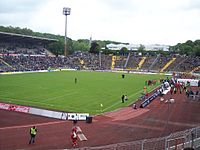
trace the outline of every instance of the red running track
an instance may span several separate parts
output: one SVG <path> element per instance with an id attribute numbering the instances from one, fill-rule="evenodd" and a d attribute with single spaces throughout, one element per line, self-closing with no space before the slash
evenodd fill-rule
<path id="1" fill-rule="evenodd" d="M 80 121 L 77 125 L 80 126 L 84 134 L 88 140 L 83 142 L 78 141 L 78 145 L 76 148 L 82 147 L 99 146 L 116 143 L 119 143 L 156 137 L 165 136 L 171 133 L 191 128 L 200 125 L 200 102 L 190 100 L 183 94 L 179 94 L 173 95 L 168 94 L 164 96 L 165 100 L 171 97 L 175 98 L 175 103 L 170 105 L 168 110 L 168 104 L 161 102 L 159 97 L 153 101 L 150 105 L 143 109 L 139 109 L 135 110 L 130 107 L 128 107 L 115 111 L 93 117 L 93 121 L 90 125 L 84 121 Z M 0 110 L 0 150 L 26 149 L 35 150 L 60 149 L 69 149 L 73 148 L 71 143 L 70 136 L 71 129 L 73 125 L 71 121 L 65 121 L 43 117 L 21 113 L 3 110 Z M 37 125 L 38 131 L 35 144 L 30 145 L 28 144 L 29 138 L 29 130 L 33 125 Z"/>

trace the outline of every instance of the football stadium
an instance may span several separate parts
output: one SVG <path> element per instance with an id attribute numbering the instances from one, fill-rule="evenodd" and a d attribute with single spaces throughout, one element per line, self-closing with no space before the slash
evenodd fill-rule
<path id="1" fill-rule="evenodd" d="M 94 150 L 161 150 L 198 149 L 200 146 L 200 87 L 199 73 L 200 69 L 200 60 L 199 56 L 172 54 L 165 55 L 159 54 L 150 55 L 146 53 L 141 55 L 134 51 L 129 51 L 125 53 L 117 53 L 107 54 L 102 52 L 94 53 L 87 51 L 76 51 L 65 56 L 55 55 L 44 46 L 58 41 L 54 39 L 38 37 L 5 32 L 0 32 L 0 130 L 0 149 L 4 150 L 17 149 L 71 149 Z M 29 143 L 30 136 L 29 131 L 34 125 L 37 129 L 37 136 L 34 135 L 33 144 Z M 76 137 L 72 137 L 72 130 Z"/>

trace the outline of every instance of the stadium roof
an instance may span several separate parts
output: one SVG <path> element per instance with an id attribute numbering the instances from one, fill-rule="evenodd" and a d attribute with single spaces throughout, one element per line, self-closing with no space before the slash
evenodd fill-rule
<path id="1" fill-rule="evenodd" d="M 0 32 L 0 41 L 11 42 L 22 42 L 35 43 L 46 44 L 58 41 L 57 39 L 53 39 L 40 37 L 25 35 L 12 33 L 3 32 Z"/>

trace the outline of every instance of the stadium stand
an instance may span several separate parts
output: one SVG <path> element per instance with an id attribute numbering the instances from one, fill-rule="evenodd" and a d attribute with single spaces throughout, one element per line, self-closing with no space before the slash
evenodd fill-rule
<path id="1" fill-rule="evenodd" d="M 127 58 L 127 56 L 116 56 L 115 64 L 115 68 L 124 68 Z"/>
<path id="2" fill-rule="evenodd" d="M 160 71 L 160 72 L 164 72 L 164 70 L 165 70 L 177 59 L 174 57 L 169 61 L 165 64 L 165 65 Z"/>
<path id="3" fill-rule="evenodd" d="M 135 56 L 134 53 L 131 53 L 129 58 L 129 62 L 128 60 L 126 68 L 136 70 L 140 61 L 142 58 L 139 56 Z"/>
<path id="4" fill-rule="evenodd" d="M 154 62 L 156 58 L 156 56 L 149 56 L 147 57 L 146 58 L 144 63 L 141 67 L 141 70 L 148 71 L 150 70 L 150 67 Z"/>
<path id="5" fill-rule="evenodd" d="M 99 69 L 102 70 L 110 70 L 112 61 L 112 56 L 110 55 L 101 54 L 101 58 L 99 59 L 102 61 L 98 62 L 101 64 Z"/>
<path id="6" fill-rule="evenodd" d="M 165 71 L 176 71 L 180 64 L 184 62 L 186 60 L 184 59 L 183 58 L 183 57 L 179 55 L 177 55 L 173 56 L 177 59 L 173 62 L 173 64 L 168 67 Z"/>
<path id="7" fill-rule="evenodd" d="M 62 68 L 78 69 L 95 70 L 114 70 L 112 69 L 126 70 L 158 72 L 189 72 L 194 71 L 198 73 L 200 64 L 200 58 L 198 57 L 179 55 L 174 55 L 164 56 L 159 54 L 154 56 L 148 55 L 141 56 L 131 51 L 128 55 L 117 55 L 117 56 L 102 54 L 94 54 L 87 52 L 76 51 L 71 55 L 65 56 L 55 56 L 49 51 L 45 48 L 45 44 L 58 41 L 54 39 L 41 38 L 30 36 L 8 33 L 0 32 L 0 72 L 26 71 L 47 70 L 49 68 L 53 68 L 57 69 Z"/>
<path id="8" fill-rule="evenodd" d="M 160 71 L 166 64 L 168 62 L 172 59 L 171 56 L 167 57 L 160 55 L 160 56 L 155 63 L 153 67 L 152 65 L 152 70 L 156 70 Z"/>

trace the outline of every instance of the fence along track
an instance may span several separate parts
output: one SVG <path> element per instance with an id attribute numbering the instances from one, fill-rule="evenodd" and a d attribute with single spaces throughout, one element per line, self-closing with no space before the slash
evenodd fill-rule
<path id="1" fill-rule="evenodd" d="M 78 150 L 181 150 L 187 147 L 199 148 L 200 146 L 200 126 L 194 128 L 178 132 L 173 133 L 168 136 L 157 138 L 147 139 L 129 142 L 118 143 L 104 146 L 94 147 L 86 147 L 75 149 Z"/>

